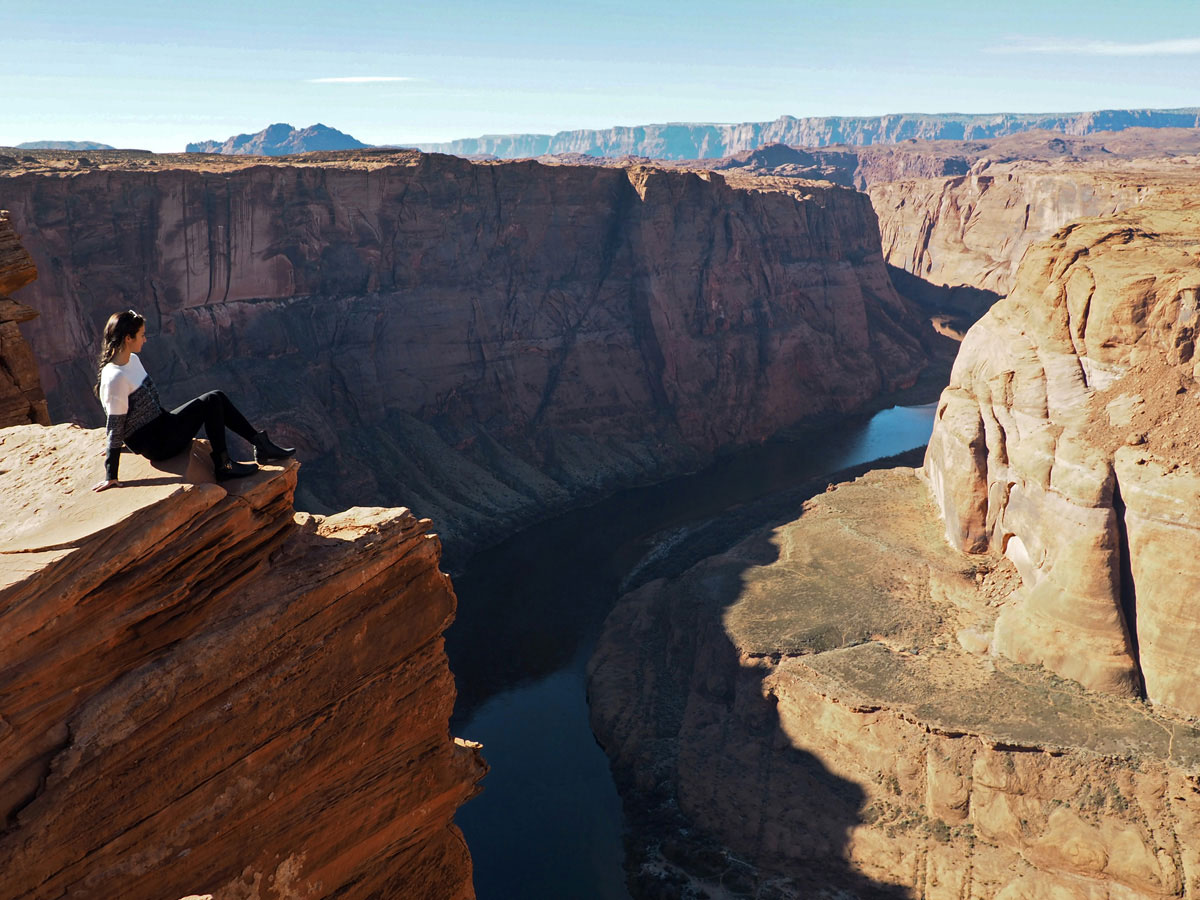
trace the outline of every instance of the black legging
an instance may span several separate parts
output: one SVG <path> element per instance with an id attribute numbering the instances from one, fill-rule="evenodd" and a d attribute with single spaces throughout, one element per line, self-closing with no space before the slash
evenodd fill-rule
<path id="1" fill-rule="evenodd" d="M 129 436 L 125 441 L 133 451 L 152 460 L 168 459 L 180 453 L 189 446 L 192 439 L 203 425 L 214 453 L 227 453 L 225 433 L 226 428 L 249 441 L 255 437 L 256 431 L 230 401 L 222 391 L 210 391 L 169 412 L 165 412 Z"/>

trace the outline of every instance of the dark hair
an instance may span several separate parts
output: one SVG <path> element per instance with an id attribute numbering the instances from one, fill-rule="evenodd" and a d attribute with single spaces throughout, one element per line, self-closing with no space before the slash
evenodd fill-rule
<path id="1" fill-rule="evenodd" d="M 98 398 L 99 395 L 103 369 L 113 358 L 122 347 L 126 338 L 136 336 L 145 325 L 145 319 L 132 309 L 112 314 L 104 327 L 102 349 L 100 354 L 94 391 Z"/>

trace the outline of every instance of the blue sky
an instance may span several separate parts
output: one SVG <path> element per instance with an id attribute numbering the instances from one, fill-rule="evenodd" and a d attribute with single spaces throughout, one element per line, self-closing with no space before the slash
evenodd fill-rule
<path id="1" fill-rule="evenodd" d="M 5 35 L 5 95 L 0 111 L 0 146 L 31 140 L 90 140 L 163 152 L 182 150 L 186 142 L 257 131 L 273 122 L 331 125 L 371 144 L 434 141 L 492 133 L 541 132 L 670 121 L 766 121 L 782 115 L 870 115 L 898 112 L 1057 112 L 1108 108 L 1200 106 L 1200 1 L 1127 2 L 925 2 L 833 0 L 818 3 L 762 0 L 664 0 L 537 3 L 512 0 L 426 2 L 215 0 L 183 7 L 141 0 L 36 3 L 0 0 Z"/>

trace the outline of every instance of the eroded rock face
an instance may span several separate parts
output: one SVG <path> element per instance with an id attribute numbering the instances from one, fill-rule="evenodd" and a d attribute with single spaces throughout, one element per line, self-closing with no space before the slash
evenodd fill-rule
<path id="1" fill-rule="evenodd" d="M 0 211 L 0 428 L 20 424 L 50 424 L 45 396 L 42 390 L 36 362 L 29 346 L 19 330 L 19 323 L 32 321 L 39 315 L 36 311 L 6 296 L 32 282 L 38 276 L 35 264 L 20 242 L 19 235 L 14 231 L 7 211 Z"/>
<path id="2" fill-rule="evenodd" d="M 969 331 L 940 404 L 925 467 L 952 545 L 965 550 L 1003 552 L 1019 569 L 1023 586 L 995 625 L 995 650 L 1013 659 L 1041 664 L 1092 689 L 1146 698 L 1192 715 L 1200 714 L 1200 691 L 1194 677 L 1200 658 L 1200 610 L 1194 600 L 1200 581 L 1200 521 L 1195 504 L 1198 481 L 1195 435 L 1200 432 L 1194 347 L 1198 314 L 1200 213 L 1156 210 L 1073 224 L 1027 253 L 1012 291 Z"/>
<path id="3" fill-rule="evenodd" d="M 448 578 L 438 570 L 439 545 L 425 521 L 402 509 L 355 508 L 326 518 L 292 511 L 298 465 L 294 461 L 219 487 L 202 448 L 156 468 L 140 457 L 126 458 L 121 489 L 89 492 L 100 434 L 71 425 L 13 427 L 0 432 L 0 484 L 5 500 L 0 559 L 0 860 L 5 896 L 155 898 L 210 895 L 217 899 L 342 897 L 473 897 L 469 854 L 452 818 L 485 770 L 475 748 L 450 737 L 447 725 L 456 694 L 440 637 L 454 615 L 455 598 Z"/>
<path id="4" fill-rule="evenodd" d="M 131 305 L 148 316 L 150 340 L 142 357 L 169 404 L 218 386 L 306 460 L 299 501 L 317 511 L 362 501 L 411 505 L 465 544 L 486 540 L 582 497 L 696 466 L 721 448 L 758 440 L 813 413 L 851 409 L 882 390 L 910 382 L 924 364 L 923 324 L 892 287 L 879 252 L 875 219 L 866 198 L 849 190 L 790 181 L 633 168 L 474 164 L 446 157 L 367 151 L 267 165 L 226 158 L 96 156 L 94 170 L 66 175 L 48 155 L 44 169 L 6 177 L 3 191 L 44 274 L 29 296 L 45 314 L 33 327 L 51 407 L 59 417 L 101 423 L 91 388 L 97 335 L 110 311 Z"/>
<path id="5" fill-rule="evenodd" d="M 608 620 L 589 671 L 593 727 L 610 757 L 632 827 L 633 882 L 638 896 L 677 895 L 683 886 L 736 896 L 1048 900 L 1062 897 L 1121 900 L 1200 896 L 1200 733 L 1194 722 L 1074 684 L 1039 668 L 987 655 L 987 636 L 1020 577 L 1012 563 L 994 551 L 966 557 L 944 543 L 941 519 L 917 470 L 899 469 L 868 474 L 805 503 L 797 519 L 751 537 L 674 579 L 654 581 L 623 598 Z"/>
<path id="6" fill-rule="evenodd" d="M 1146 204 L 1159 208 L 1183 205 L 1197 193 L 1195 147 L 1186 155 L 1167 155 L 1160 159 L 1102 159 L 1032 160 L 1000 161 L 983 157 L 974 162 L 969 172 L 955 177 L 876 182 L 868 189 L 879 220 L 883 249 L 888 262 L 934 284 L 954 286 L 964 285 L 1005 295 L 1012 288 L 1017 270 L 1028 247 L 1053 235 L 1060 227 L 1079 218 L 1108 216 Z"/>
<path id="7" fill-rule="evenodd" d="M 559 132 L 553 135 L 537 134 L 493 135 L 455 141 L 419 145 L 425 150 L 463 155 L 493 155 L 504 158 L 529 157 L 557 153 L 584 153 L 596 156 L 618 157 L 626 155 L 670 159 L 714 158 L 751 150 L 775 142 L 808 147 L 820 147 L 837 144 L 868 145 L 906 141 L 981 139 L 1041 129 L 1078 135 L 1140 127 L 1193 128 L 1200 124 L 1200 109 L 1155 110 L 1129 109 L 1077 113 L 1021 114 L 901 114 L 859 117 L 804 117 L 782 116 L 771 122 L 727 124 L 671 123 Z"/>

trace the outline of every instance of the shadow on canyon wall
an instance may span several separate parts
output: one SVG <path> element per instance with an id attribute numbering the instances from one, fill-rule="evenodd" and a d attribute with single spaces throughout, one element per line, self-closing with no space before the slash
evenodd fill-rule
<path id="1" fill-rule="evenodd" d="M 996 292 L 967 285 L 938 285 L 895 265 L 887 264 L 888 274 L 898 293 L 915 304 L 935 322 L 935 327 L 943 334 L 954 334 L 959 341 L 970 326 L 992 307 L 1002 296 Z"/>
<path id="2" fill-rule="evenodd" d="M 848 843 L 852 829 L 873 817 L 864 787 L 829 770 L 819 757 L 796 745 L 781 727 L 774 697 L 761 684 L 770 667 L 747 664 L 726 631 L 725 616 L 747 587 L 746 572 L 778 559 L 768 528 L 798 519 L 803 503 L 835 482 L 851 479 L 872 468 L 921 464 L 923 448 L 811 480 L 723 515 L 676 547 L 670 558 L 639 572 L 635 580 L 648 592 L 613 613 L 640 619 L 643 624 L 618 624 L 619 690 L 613 692 L 612 668 L 591 684 L 593 727 L 609 754 L 628 823 L 626 854 L 633 895 L 640 898 L 696 898 L 717 887 L 735 896 L 766 898 L 823 897 L 910 898 L 909 890 L 864 876 L 849 860 Z M 724 550 L 753 529 L 761 529 L 738 547 L 736 561 L 724 556 L 717 565 L 689 566 Z M 601 669 L 613 662 L 614 645 L 602 643 L 596 654 Z M 838 646 L 840 635 L 820 635 L 821 651 Z M 676 578 L 674 591 L 655 589 L 661 577 Z"/>

